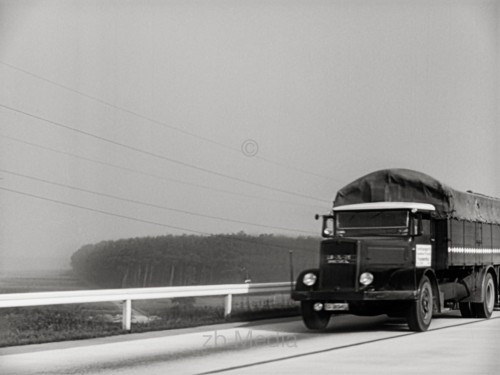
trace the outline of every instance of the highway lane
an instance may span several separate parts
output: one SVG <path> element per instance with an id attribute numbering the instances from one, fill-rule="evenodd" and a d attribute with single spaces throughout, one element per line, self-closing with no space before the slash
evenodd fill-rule
<path id="1" fill-rule="evenodd" d="M 489 320 L 463 319 L 455 312 L 444 314 L 434 319 L 429 332 L 417 334 L 409 331 L 404 322 L 384 317 L 365 317 L 343 316 L 334 318 L 326 332 L 315 333 L 305 329 L 299 318 L 276 319 L 249 323 L 234 323 L 186 329 L 120 336 L 98 339 L 0 349 L 0 374 L 105 374 L 197 374 L 210 373 L 233 374 L 307 374 L 311 373 L 366 374 L 418 374 L 422 373 L 459 374 L 500 374 L 500 311 L 495 311 L 493 318 Z"/>

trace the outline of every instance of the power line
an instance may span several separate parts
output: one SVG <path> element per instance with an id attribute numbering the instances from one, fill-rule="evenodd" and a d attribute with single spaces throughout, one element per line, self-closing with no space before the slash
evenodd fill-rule
<path id="1" fill-rule="evenodd" d="M 143 223 L 151 224 L 169 228 L 179 230 L 186 231 L 203 235 L 210 235 L 209 233 L 176 226 L 166 224 L 153 221 L 145 220 L 129 216 L 114 213 L 102 210 L 87 207 L 71 203 L 53 199 L 33 194 L 7 188 L 0 186 L 0 190 L 2 190 L 26 196 L 58 204 L 89 211 L 111 216 L 122 218 Z"/>
<path id="2" fill-rule="evenodd" d="M 298 202 L 292 202 L 275 199 L 267 197 L 261 197 L 249 194 L 222 189 L 209 186 L 180 180 L 147 172 L 132 168 L 126 167 L 111 163 L 87 157 L 41 145 L 14 137 L 0 134 L 0 137 L 6 139 L 36 148 L 55 153 L 68 156 L 91 163 L 102 165 L 116 169 L 133 173 L 157 179 L 176 183 L 217 192 L 227 194 L 249 198 L 264 201 L 268 201 L 295 206 L 310 207 L 308 208 L 315 207 L 319 209 L 324 209 L 324 207 L 308 205 Z"/>
<path id="3" fill-rule="evenodd" d="M 55 86 L 71 92 L 114 109 L 134 116 L 144 120 L 169 129 L 183 134 L 224 148 L 241 154 L 241 150 L 227 145 L 221 142 L 185 130 L 175 126 L 170 125 L 126 108 L 121 107 L 102 99 L 88 94 L 57 82 L 46 78 L 39 75 L 0 60 L 0 64 L 1 64 L 17 71 L 35 78 Z M 326 179 L 329 179 L 326 176 L 289 165 L 285 163 L 260 156 L 261 155 L 254 155 L 253 158 L 261 160 L 268 163 L 287 168 L 302 173 Z"/>
<path id="4" fill-rule="evenodd" d="M 60 183 L 16 172 L 15 172 L 0 168 L 0 172 L 2 172 L 40 182 L 73 190 L 87 193 L 113 199 L 125 202 L 132 203 L 154 208 L 171 211 L 193 216 L 203 217 L 228 222 L 250 225 L 264 228 L 311 234 L 315 233 L 314 232 L 288 228 L 284 227 L 266 225 L 226 218 L 218 216 L 208 215 L 185 210 L 181 209 L 163 206 L 146 202 L 120 197 L 113 195 L 99 192 L 70 185 Z"/>
<path id="5" fill-rule="evenodd" d="M 70 126 L 54 121 L 8 106 L 4 104 L 0 103 L 0 107 L 10 110 L 55 126 L 81 134 L 120 147 L 139 153 L 163 160 L 186 167 L 239 182 L 282 193 L 302 198 L 310 199 L 323 202 L 328 202 L 328 201 L 304 194 L 293 192 L 244 179 L 206 168 L 201 167 L 185 162 L 149 151 L 125 144 L 97 135 L 93 133 L 74 128 Z"/>
<path id="6" fill-rule="evenodd" d="M 33 194 L 0 186 L 0 190 L 1 190 L 17 194 L 58 204 L 101 214 L 143 223 L 180 230 L 207 236 L 215 236 L 213 234 L 206 232 L 180 227 L 158 222 L 146 220 L 124 215 L 114 213 L 74 204 L 72 203 L 61 201 Z M 263 245 L 263 244 L 252 240 L 239 238 L 231 238 L 231 240 L 258 245 Z M 268 244 L 264 244 L 266 246 L 290 250 L 294 249 L 299 250 L 303 250 L 303 248 L 294 248 L 286 246 Z"/>

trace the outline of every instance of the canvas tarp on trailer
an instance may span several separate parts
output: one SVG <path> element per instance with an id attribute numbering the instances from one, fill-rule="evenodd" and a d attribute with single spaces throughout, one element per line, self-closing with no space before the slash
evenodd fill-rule
<path id="1" fill-rule="evenodd" d="M 434 205 L 436 209 L 435 215 L 440 218 L 454 218 L 464 220 L 500 224 L 500 199 L 489 197 L 475 193 L 458 191 L 423 173 L 405 169 L 385 169 L 368 174 L 350 183 L 338 191 L 334 201 L 334 207 L 350 204 L 387 201 L 398 202 L 407 202 L 428 203 Z"/>

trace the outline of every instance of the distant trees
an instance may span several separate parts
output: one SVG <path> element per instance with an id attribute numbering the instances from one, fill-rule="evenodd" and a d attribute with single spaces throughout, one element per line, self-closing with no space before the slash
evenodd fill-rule
<path id="1" fill-rule="evenodd" d="M 177 236 L 169 235 L 156 237 L 134 238 L 102 242 L 92 245 L 85 245 L 73 254 L 71 261 L 73 269 L 81 278 L 94 285 L 105 288 L 195 285 L 231 283 L 242 283 L 247 279 L 256 282 L 288 281 L 290 277 L 289 272 L 289 250 L 293 251 L 294 265 L 297 270 L 316 266 L 318 262 L 318 254 L 319 238 L 301 237 L 295 238 L 272 235 L 251 236 L 241 232 L 236 234 L 204 236 L 186 235 Z"/>

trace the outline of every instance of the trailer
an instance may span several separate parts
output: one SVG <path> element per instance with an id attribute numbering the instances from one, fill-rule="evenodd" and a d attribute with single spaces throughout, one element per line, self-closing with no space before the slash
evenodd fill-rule
<path id="1" fill-rule="evenodd" d="M 490 318 L 499 300 L 498 292 L 500 269 L 500 200 L 477 193 L 458 191 L 423 173 L 405 169 L 385 169 L 368 174 L 343 187 L 336 195 L 331 212 L 317 217 L 322 219 L 322 241 L 320 247 L 320 259 L 318 268 L 301 271 L 297 279 L 291 298 L 300 302 L 303 321 L 308 328 L 318 330 L 326 328 L 331 317 L 339 314 L 372 315 L 386 314 L 392 317 L 406 318 L 409 328 L 414 331 L 426 331 L 430 325 L 434 314 L 458 308 L 464 318 Z"/>

